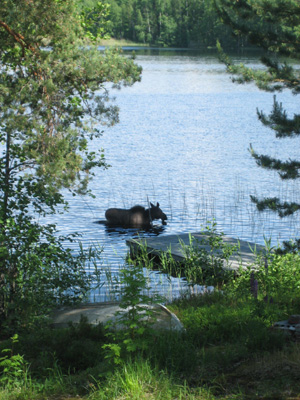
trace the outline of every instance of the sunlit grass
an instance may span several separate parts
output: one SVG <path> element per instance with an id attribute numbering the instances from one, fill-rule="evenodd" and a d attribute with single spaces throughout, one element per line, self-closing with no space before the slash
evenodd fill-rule
<path id="1" fill-rule="evenodd" d="M 104 46 L 116 46 L 121 47 L 125 46 L 136 47 L 148 47 L 148 45 L 147 44 L 139 43 L 124 39 L 120 39 L 111 38 L 103 40 L 102 39 L 101 44 Z"/>
<path id="2" fill-rule="evenodd" d="M 89 399 L 94 400 L 105 400 L 114 399 L 119 400 L 123 399 L 140 400 L 152 400 L 185 399 L 189 400 L 196 399 L 212 399 L 215 397 L 210 394 L 209 390 L 197 388 L 198 389 L 191 389 L 185 384 L 179 384 L 162 370 L 157 367 L 152 367 L 146 360 L 139 360 L 134 362 L 130 361 L 125 364 L 110 377 L 109 381 L 104 387 L 96 382 L 95 390 Z"/>

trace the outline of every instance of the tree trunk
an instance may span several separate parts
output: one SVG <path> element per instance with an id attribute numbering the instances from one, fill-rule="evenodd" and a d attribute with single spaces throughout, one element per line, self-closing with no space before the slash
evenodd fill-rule
<path id="1" fill-rule="evenodd" d="M 0 233 L 3 239 L 5 235 L 5 229 L 7 218 L 8 205 L 9 193 L 10 169 L 10 157 L 11 139 L 11 134 L 7 132 L 6 139 L 5 169 L 4 183 L 3 188 L 3 204 L 1 212 L 0 228 L 1 232 Z M 0 242 L 0 248 L 2 248 L 2 253 L 0 257 L 0 327 L 2 322 L 5 318 L 5 314 L 6 312 L 5 308 L 6 298 L 5 289 L 7 277 L 7 272 L 5 262 L 5 242 Z"/>

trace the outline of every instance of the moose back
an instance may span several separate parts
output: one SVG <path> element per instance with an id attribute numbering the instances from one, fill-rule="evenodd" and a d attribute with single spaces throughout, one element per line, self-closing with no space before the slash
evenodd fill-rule
<path id="1" fill-rule="evenodd" d="M 156 206 L 150 202 L 150 208 L 146 209 L 143 206 L 137 205 L 129 209 L 111 208 L 105 212 L 105 216 L 108 224 L 117 226 L 132 227 L 136 228 L 141 227 L 151 227 L 154 220 L 160 219 L 162 220 L 162 224 L 166 224 L 167 217 L 165 213 L 159 208 L 159 202 Z"/>

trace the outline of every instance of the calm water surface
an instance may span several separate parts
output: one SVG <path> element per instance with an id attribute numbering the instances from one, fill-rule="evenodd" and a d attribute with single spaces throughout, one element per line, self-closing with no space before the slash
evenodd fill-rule
<path id="1" fill-rule="evenodd" d="M 297 236 L 299 232 L 299 219 L 295 217 L 281 219 L 270 213 L 258 213 L 249 198 L 250 193 L 268 196 L 280 196 L 284 199 L 299 201 L 299 185 L 295 182 L 283 183 L 274 173 L 258 168 L 248 152 L 250 142 L 258 152 L 285 158 L 297 158 L 298 150 L 293 139 L 275 140 L 274 134 L 258 121 L 256 113 L 257 107 L 267 112 L 271 110 L 274 94 L 261 92 L 253 85 L 234 85 L 215 55 L 184 52 L 149 51 L 136 51 L 136 62 L 143 67 L 142 81 L 120 91 L 115 90 L 116 103 L 120 108 L 120 123 L 114 127 L 105 129 L 102 138 L 90 144 L 94 149 L 104 147 L 108 163 L 113 166 L 106 171 L 98 171 L 90 186 L 97 198 L 70 198 L 70 211 L 54 220 L 62 233 L 81 232 L 83 244 L 93 243 L 103 247 L 102 265 L 113 274 L 117 274 L 127 250 L 125 240 L 138 234 L 135 230 L 110 230 L 95 221 L 104 220 L 105 210 L 110 207 L 130 207 L 136 204 L 147 206 L 148 201 L 160 203 L 162 209 L 168 216 L 168 224 L 146 235 L 167 235 L 200 230 L 207 220 L 215 219 L 219 230 L 230 236 L 263 244 L 264 238 L 271 239 L 272 244 Z M 176 280 L 168 281 L 155 273 L 153 281 L 165 295 L 176 295 L 181 284 Z M 276 95 L 292 115 L 296 111 L 295 98 L 287 92 Z M 109 300 L 109 287 L 105 282 L 102 290 L 91 295 L 91 301 Z M 234 57 L 238 62 L 242 61 L 254 67 L 259 65 L 258 57 Z"/>

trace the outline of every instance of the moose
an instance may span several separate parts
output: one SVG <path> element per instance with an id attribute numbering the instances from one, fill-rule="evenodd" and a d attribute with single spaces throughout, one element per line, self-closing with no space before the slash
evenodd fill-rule
<path id="1" fill-rule="evenodd" d="M 161 219 L 164 226 L 166 223 L 167 217 L 159 207 L 159 202 L 156 206 L 150 202 L 150 208 L 146 209 L 142 206 L 136 205 L 129 209 L 109 208 L 105 213 L 105 217 L 109 225 L 121 226 L 128 227 L 138 228 L 143 227 L 151 227 L 154 220 Z"/>

